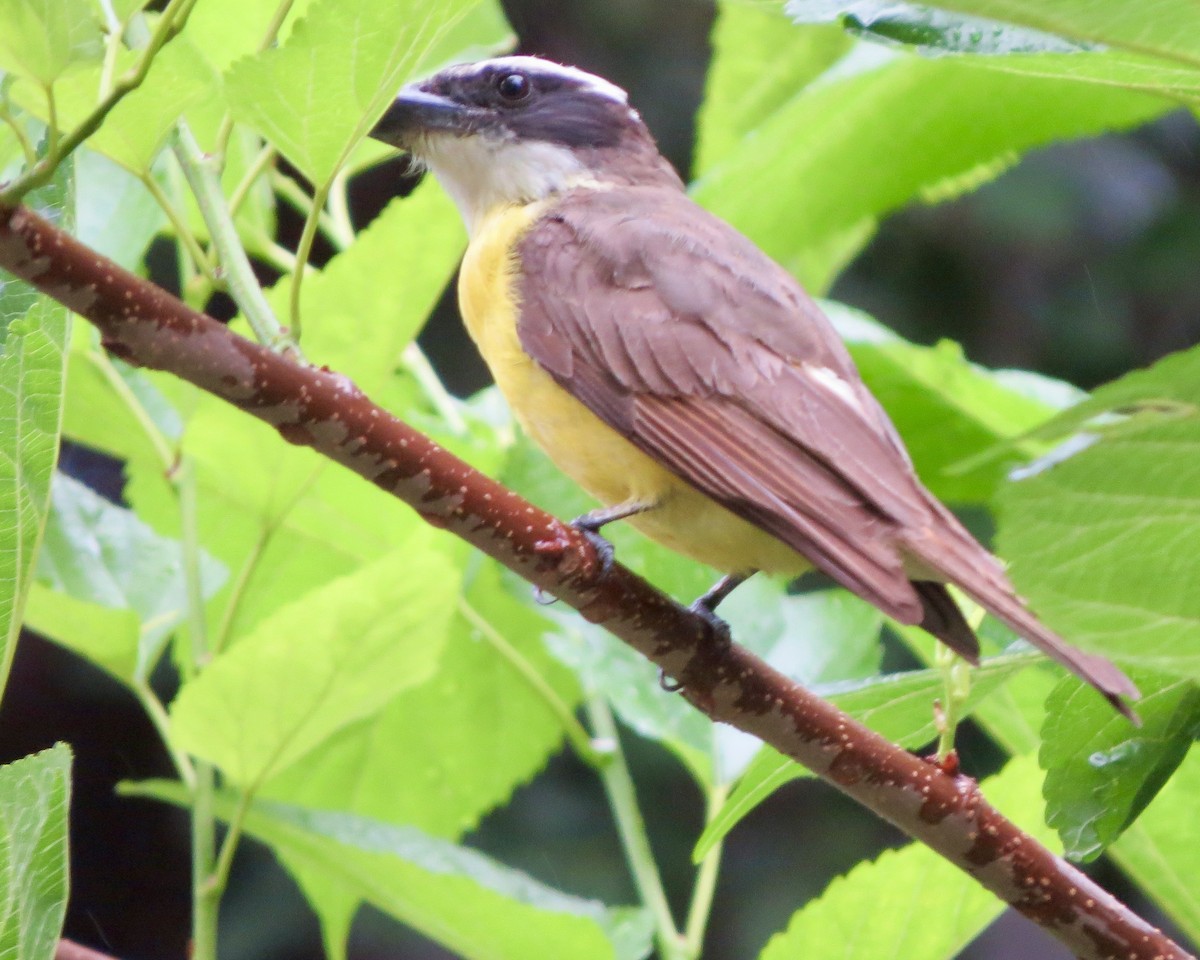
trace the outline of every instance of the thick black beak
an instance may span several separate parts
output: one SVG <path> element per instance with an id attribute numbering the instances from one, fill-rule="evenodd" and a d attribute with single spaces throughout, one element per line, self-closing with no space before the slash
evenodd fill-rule
<path id="1" fill-rule="evenodd" d="M 474 127 L 483 111 L 448 98 L 425 92 L 415 85 L 403 88 L 368 136 L 400 148 L 408 147 L 412 135 L 431 130 L 437 130 L 463 134 L 469 133 Z"/>

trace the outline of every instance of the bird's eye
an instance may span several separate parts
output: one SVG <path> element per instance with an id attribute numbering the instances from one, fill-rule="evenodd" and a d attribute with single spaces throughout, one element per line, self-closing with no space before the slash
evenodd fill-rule
<path id="1" fill-rule="evenodd" d="M 500 96 L 508 102 L 515 103 L 526 99 L 531 92 L 532 87 L 528 77 L 519 73 L 512 73 L 499 77 L 496 88 Z"/>

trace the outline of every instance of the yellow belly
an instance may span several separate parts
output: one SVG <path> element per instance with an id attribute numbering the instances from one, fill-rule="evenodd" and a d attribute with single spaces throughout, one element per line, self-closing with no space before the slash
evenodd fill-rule
<path id="1" fill-rule="evenodd" d="M 646 535 L 672 549 L 726 572 L 744 572 L 754 569 L 798 575 L 809 566 L 800 555 L 776 539 L 733 514 L 655 462 L 570 395 L 524 352 L 517 337 L 517 303 L 514 283 L 516 243 L 545 208 L 543 203 L 497 210 L 481 223 L 465 255 L 459 282 L 460 305 L 468 329 L 519 423 L 560 469 L 606 506 L 632 501 L 657 503 L 655 508 L 628 520 Z"/>

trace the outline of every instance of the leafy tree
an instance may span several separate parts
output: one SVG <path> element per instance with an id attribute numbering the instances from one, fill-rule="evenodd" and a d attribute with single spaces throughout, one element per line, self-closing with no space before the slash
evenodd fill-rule
<path id="1" fill-rule="evenodd" d="M 194 832 L 194 956 L 215 957 L 218 908 L 239 842 L 266 843 L 300 885 L 321 922 L 328 954 L 341 957 L 356 909 L 366 901 L 466 957 L 699 957 L 725 837 L 766 795 L 806 771 L 770 747 L 728 732 L 658 685 L 654 665 L 570 611 L 538 605 L 525 584 L 351 473 L 177 377 L 140 367 L 52 299 L 13 279 L 0 288 L 0 670 L 5 675 L 22 622 L 104 669 L 139 699 L 175 763 L 176 780 L 124 784 L 121 791 L 187 807 Z M 158 13 L 133 0 L 3 0 L 0 4 L 0 164 L 8 256 L 15 203 L 34 206 L 117 263 L 142 273 L 152 240 L 170 239 L 183 298 L 198 309 L 226 291 L 241 310 L 234 327 L 278 351 L 328 368 L 467 462 L 562 516 L 587 505 L 515 431 L 490 390 L 461 402 L 448 394 L 413 340 L 454 270 L 463 240 L 453 209 L 432 183 L 395 202 L 362 231 L 349 216 L 348 185 L 385 154 L 362 136 L 403 81 L 446 62 L 505 49 L 511 39 L 497 5 L 469 0 L 172 0 Z M 1036 838 L 1081 861 L 1108 855 L 1187 936 L 1200 939 L 1200 831 L 1193 813 L 1200 766 L 1187 752 L 1200 723 L 1197 575 L 1200 353 L 1185 351 L 1084 396 L 1058 382 L 971 365 L 954 344 L 910 345 L 867 316 L 831 302 L 827 308 L 907 440 L 924 481 L 951 504 L 995 513 L 998 546 L 1022 592 L 1065 637 L 1121 661 L 1145 693 L 1136 730 L 1073 679 L 1063 679 L 996 624 L 983 624 L 987 659 L 972 674 L 841 590 L 791 595 L 782 584 L 753 580 L 722 607 L 744 645 L 898 744 L 917 750 L 940 738 L 932 703 L 941 700 L 943 751 L 968 713 L 1012 758 L 983 793 Z M 922 7 L 862 0 L 793 0 L 786 8 L 728 3 L 720 8 L 692 191 L 821 293 L 890 210 L 975 188 L 1022 151 L 1058 139 L 1129 127 L 1200 99 L 1200 14 L 1188 0 L 1158 0 L 1152 17 L 1116 0 L 961 0 Z M 1002 903 L 920 842 L 858 866 L 797 912 L 761 956 L 950 958 L 999 914 Z M 462 837 L 566 743 L 603 781 L 641 900 L 632 906 L 602 904 L 558 891 L 461 844 Z M 61 745 L 0 769 L 0 957 L 52 956 L 65 906 L 70 751 Z M 696 889 L 686 918 L 671 916 L 629 776 L 615 719 L 672 751 L 707 800 L 709 824 L 696 841 Z M 60 434 L 125 462 L 127 506 L 111 503 L 54 469 Z M 618 558 L 675 597 L 696 596 L 714 575 L 618 530 Z M 881 677 L 879 633 L 892 628 L 929 667 Z M 276 228 L 281 203 L 305 218 L 295 250 L 283 246 Z M 167 658 L 181 681 L 169 703 L 151 677 Z M 304 268 L 318 238 L 337 252 L 322 269 Z M 262 290 L 254 266 L 281 276 Z"/>

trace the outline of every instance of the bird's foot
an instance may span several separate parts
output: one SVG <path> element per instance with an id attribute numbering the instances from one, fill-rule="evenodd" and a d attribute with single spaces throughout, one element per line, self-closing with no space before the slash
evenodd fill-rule
<path id="1" fill-rule="evenodd" d="M 727 622 L 716 615 L 715 611 L 717 606 L 744 581 L 754 574 L 752 572 L 744 574 L 728 574 L 690 605 L 690 610 L 705 619 L 711 628 L 713 637 L 724 647 L 732 643 L 731 631 Z"/>
<path id="2" fill-rule="evenodd" d="M 615 549 L 612 543 L 601 535 L 598 531 L 608 520 L 599 518 L 593 514 L 585 514 L 570 521 L 569 525 L 580 533 L 592 546 L 600 565 L 599 576 L 605 576 L 610 572 L 615 561 Z"/>
<path id="3" fill-rule="evenodd" d="M 690 605 L 689 609 L 707 622 L 712 639 L 723 649 L 728 648 L 732 643 L 732 634 L 728 623 L 717 615 L 707 599 L 710 594 L 706 594 Z"/>

